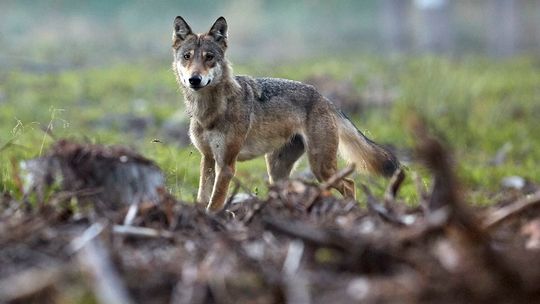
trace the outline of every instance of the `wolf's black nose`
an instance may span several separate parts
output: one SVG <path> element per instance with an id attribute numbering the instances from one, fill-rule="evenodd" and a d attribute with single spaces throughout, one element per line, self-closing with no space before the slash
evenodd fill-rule
<path id="1" fill-rule="evenodd" d="M 197 86 L 201 84 L 202 78 L 200 75 L 196 75 L 189 78 L 189 83 L 194 86 Z"/>

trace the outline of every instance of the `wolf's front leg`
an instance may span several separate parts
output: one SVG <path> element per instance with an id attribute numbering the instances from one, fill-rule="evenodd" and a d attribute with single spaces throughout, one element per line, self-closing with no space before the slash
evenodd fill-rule
<path id="1" fill-rule="evenodd" d="M 224 165 L 223 167 L 218 165 L 216 169 L 217 171 L 213 192 L 211 197 L 210 202 L 207 207 L 207 212 L 216 212 L 222 209 L 228 192 L 229 185 L 231 180 L 234 176 L 235 172 L 235 163 Z"/>
<path id="2" fill-rule="evenodd" d="M 214 155 L 216 163 L 216 177 L 210 202 L 207 207 L 207 212 L 216 212 L 222 209 L 227 195 L 230 182 L 235 174 L 235 168 L 236 160 L 242 146 L 244 136 L 230 136 L 231 140 L 225 145 L 221 145 L 221 149 L 216 150 Z"/>
<path id="3" fill-rule="evenodd" d="M 202 155 L 201 159 L 200 168 L 200 176 L 198 193 L 197 197 L 197 201 L 205 205 L 209 203 L 215 181 L 215 159 L 211 156 Z"/>

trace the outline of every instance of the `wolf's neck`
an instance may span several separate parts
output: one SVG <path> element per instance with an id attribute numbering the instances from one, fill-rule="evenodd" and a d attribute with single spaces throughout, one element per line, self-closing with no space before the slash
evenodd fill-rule
<path id="1" fill-rule="evenodd" d="M 231 74 L 225 73 L 219 83 L 219 84 L 196 91 L 188 89 L 184 89 L 184 93 L 188 114 L 194 119 L 204 126 L 212 124 L 215 120 L 225 113 L 229 102 L 234 101 L 240 90 L 240 86 Z"/>

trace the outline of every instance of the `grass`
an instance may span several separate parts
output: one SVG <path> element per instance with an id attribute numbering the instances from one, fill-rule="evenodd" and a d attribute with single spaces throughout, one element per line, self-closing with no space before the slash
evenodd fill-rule
<path id="1" fill-rule="evenodd" d="M 235 67 L 237 73 L 281 77 L 301 80 L 315 74 L 327 74 L 339 79 L 352 80 L 360 93 L 375 80 L 388 90 L 396 92 L 397 98 L 392 108 L 372 108 L 353 117 L 359 127 L 376 140 L 407 149 L 413 142 L 405 128 L 412 112 L 420 112 L 449 143 L 459 164 L 458 171 L 466 187 L 469 200 L 480 204 L 487 203 L 499 191 L 501 178 L 515 174 L 536 183 L 540 182 L 540 171 L 536 169 L 540 153 L 540 63 L 531 57 L 501 61 L 479 58 L 450 59 L 433 57 L 391 58 L 365 57 L 352 63 L 347 58 L 315 59 L 304 62 L 269 68 L 255 64 Z M 139 64 L 120 65 L 47 74 L 39 74 L 20 71 L 3 71 L 0 76 L 0 190 L 17 196 L 21 194 L 14 180 L 14 171 L 18 162 L 25 159 L 39 156 L 55 138 L 65 137 L 107 144 L 117 143 L 131 146 L 157 162 L 165 172 L 170 190 L 184 200 L 193 200 L 197 189 L 199 154 L 193 147 L 181 147 L 162 138 L 159 127 L 176 112 L 182 110 L 183 104 L 168 63 L 156 62 L 143 62 Z M 248 187 L 264 195 L 266 187 L 266 170 L 262 158 L 239 165 L 237 176 Z M 153 123 L 143 134 L 128 131 L 118 118 L 123 115 L 150 118 Z M 503 145 L 511 147 L 504 162 L 496 167 L 489 162 Z M 416 195 L 412 182 L 408 180 L 401 192 L 407 202 L 415 203 Z M 379 193 L 383 190 L 384 180 L 360 176 L 358 180 L 369 181 Z M 408 171 L 419 171 L 425 178 L 425 173 L 412 163 Z M 42 130 L 48 130 L 54 138 Z"/>

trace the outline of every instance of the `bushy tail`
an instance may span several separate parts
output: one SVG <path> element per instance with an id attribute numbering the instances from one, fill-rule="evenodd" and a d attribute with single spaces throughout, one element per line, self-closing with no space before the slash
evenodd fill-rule
<path id="1" fill-rule="evenodd" d="M 358 170 L 364 170 L 387 177 L 392 176 L 394 172 L 398 169 L 400 165 L 396 156 L 389 151 L 368 138 L 358 130 L 355 126 L 342 112 L 336 111 L 336 118 L 339 129 L 339 152 L 344 159 L 354 164 Z"/>

